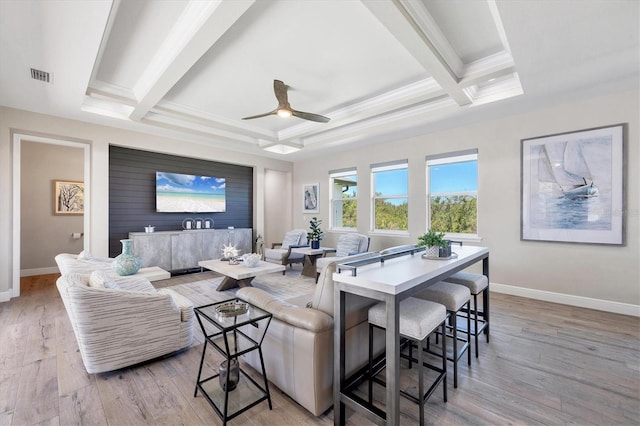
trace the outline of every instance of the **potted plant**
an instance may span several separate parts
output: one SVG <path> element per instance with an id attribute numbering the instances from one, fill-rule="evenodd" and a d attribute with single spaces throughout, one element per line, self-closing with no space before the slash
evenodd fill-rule
<path id="1" fill-rule="evenodd" d="M 312 249 L 318 249 L 320 246 L 320 241 L 324 238 L 324 233 L 320 227 L 322 220 L 318 219 L 317 217 L 313 217 L 310 221 L 310 231 L 307 236 L 308 243 L 310 241 Z"/>
<path id="2" fill-rule="evenodd" d="M 418 237 L 418 246 L 427 246 L 427 256 L 434 257 L 450 257 L 450 241 L 444 239 L 444 233 L 440 232 L 437 232 L 433 230 L 429 230 L 428 232 Z"/>

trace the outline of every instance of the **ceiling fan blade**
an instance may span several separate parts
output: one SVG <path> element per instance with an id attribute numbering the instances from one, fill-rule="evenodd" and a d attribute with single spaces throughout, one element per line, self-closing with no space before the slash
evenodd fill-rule
<path id="1" fill-rule="evenodd" d="M 288 98 L 287 94 L 288 86 L 283 83 L 282 81 L 278 80 L 274 80 L 274 92 L 279 104 L 277 108 L 285 107 L 289 108 Z"/>
<path id="2" fill-rule="evenodd" d="M 317 114 L 292 110 L 291 110 L 293 116 L 307 120 L 318 122 L 326 123 L 330 121 L 330 118 Z"/>
<path id="3" fill-rule="evenodd" d="M 270 112 L 252 116 L 242 118 L 243 120 L 247 120 L 252 119 L 264 117 L 277 114 L 277 110 L 275 110 Z"/>

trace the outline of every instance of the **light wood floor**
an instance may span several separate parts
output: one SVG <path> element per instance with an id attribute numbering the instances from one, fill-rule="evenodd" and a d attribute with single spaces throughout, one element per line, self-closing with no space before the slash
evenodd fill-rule
<path id="1" fill-rule="evenodd" d="M 471 369 L 462 363 L 457 391 L 453 389 L 451 377 L 448 403 L 444 404 L 440 390 L 429 400 L 425 409 L 427 424 L 446 425 L 560 424 L 601 425 L 640 425 L 640 323 L 638 318 L 606 313 L 492 293 L 492 324 L 490 344 L 481 343 L 479 360 L 474 359 Z M 68 318 L 54 284 L 56 274 L 22 279 L 22 296 L 0 304 L 0 425 L 127 425 L 142 424 L 177 425 L 222 424 L 202 396 L 193 397 L 194 384 L 202 348 L 198 345 L 175 355 L 111 373 L 94 375 L 85 373 Z M 231 421 L 230 425 L 329 425 L 333 423 L 332 410 L 319 417 L 314 417 L 272 386 L 273 411 L 269 411 L 265 402 Z M 417 406 L 401 398 L 402 424 L 417 424 Z M 158 284 L 164 286 L 199 279 L 194 275 L 174 278 Z M 370 424 L 364 418 L 349 412 L 348 425 Z M 209 365 L 218 365 L 221 360 L 212 353 Z M 410 378 L 410 370 L 402 369 L 402 375 Z"/>

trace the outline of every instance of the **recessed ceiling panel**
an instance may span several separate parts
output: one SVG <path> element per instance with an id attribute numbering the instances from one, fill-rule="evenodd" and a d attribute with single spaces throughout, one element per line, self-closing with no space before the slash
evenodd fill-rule
<path id="1" fill-rule="evenodd" d="M 182 0 L 137 0 L 119 2 L 118 11 L 105 48 L 96 77 L 100 81 L 122 87 L 133 88 L 141 75 L 153 57 L 169 31 L 188 3 Z"/>
<path id="2" fill-rule="evenodd" d="M 486 1 L 474 0 L 422 0 L 430 13 L 462 62 L 466 64 L 503 51 L 502 42 Z"/>
<path id="3" fill-rule="evenodd" d="M 273 90 L 273 79 L 280 79 L 290 86 L 289 101 L 294 109 L 325 115 L 347 105 L 427 77 L 427 72 L 370 13 L 359 1 L 268 1 L 254 4 L 166 96 L 166 100 L 233 119 L 272 111 L 278 105 Z M 275 117 L 261 118 L 259 125 L 275 131 L 301 121 L 297 119 L 282 120 Z"/>

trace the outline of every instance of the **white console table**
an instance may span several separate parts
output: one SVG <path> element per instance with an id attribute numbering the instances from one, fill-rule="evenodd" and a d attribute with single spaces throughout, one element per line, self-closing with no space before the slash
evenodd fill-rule
<path id="1" fill-rule="evenodd" d="M 224 245 L 233 245 L 239 250 L 240 254 L 251 253 L 253 237 L 251 228 L 237 228 L 233 229 L 212 229 L 164 231 L 150 233 L 140 232 L 129 232 L 129 238 L 133 240 L 133 252 L 142 258 L 142 268 L 156 266 L 167 271 L 174 271 L 195 268 L 199 267 L 198 262 L 205 260 L 218 259 L 222 257 L 222 249 Z"/>

